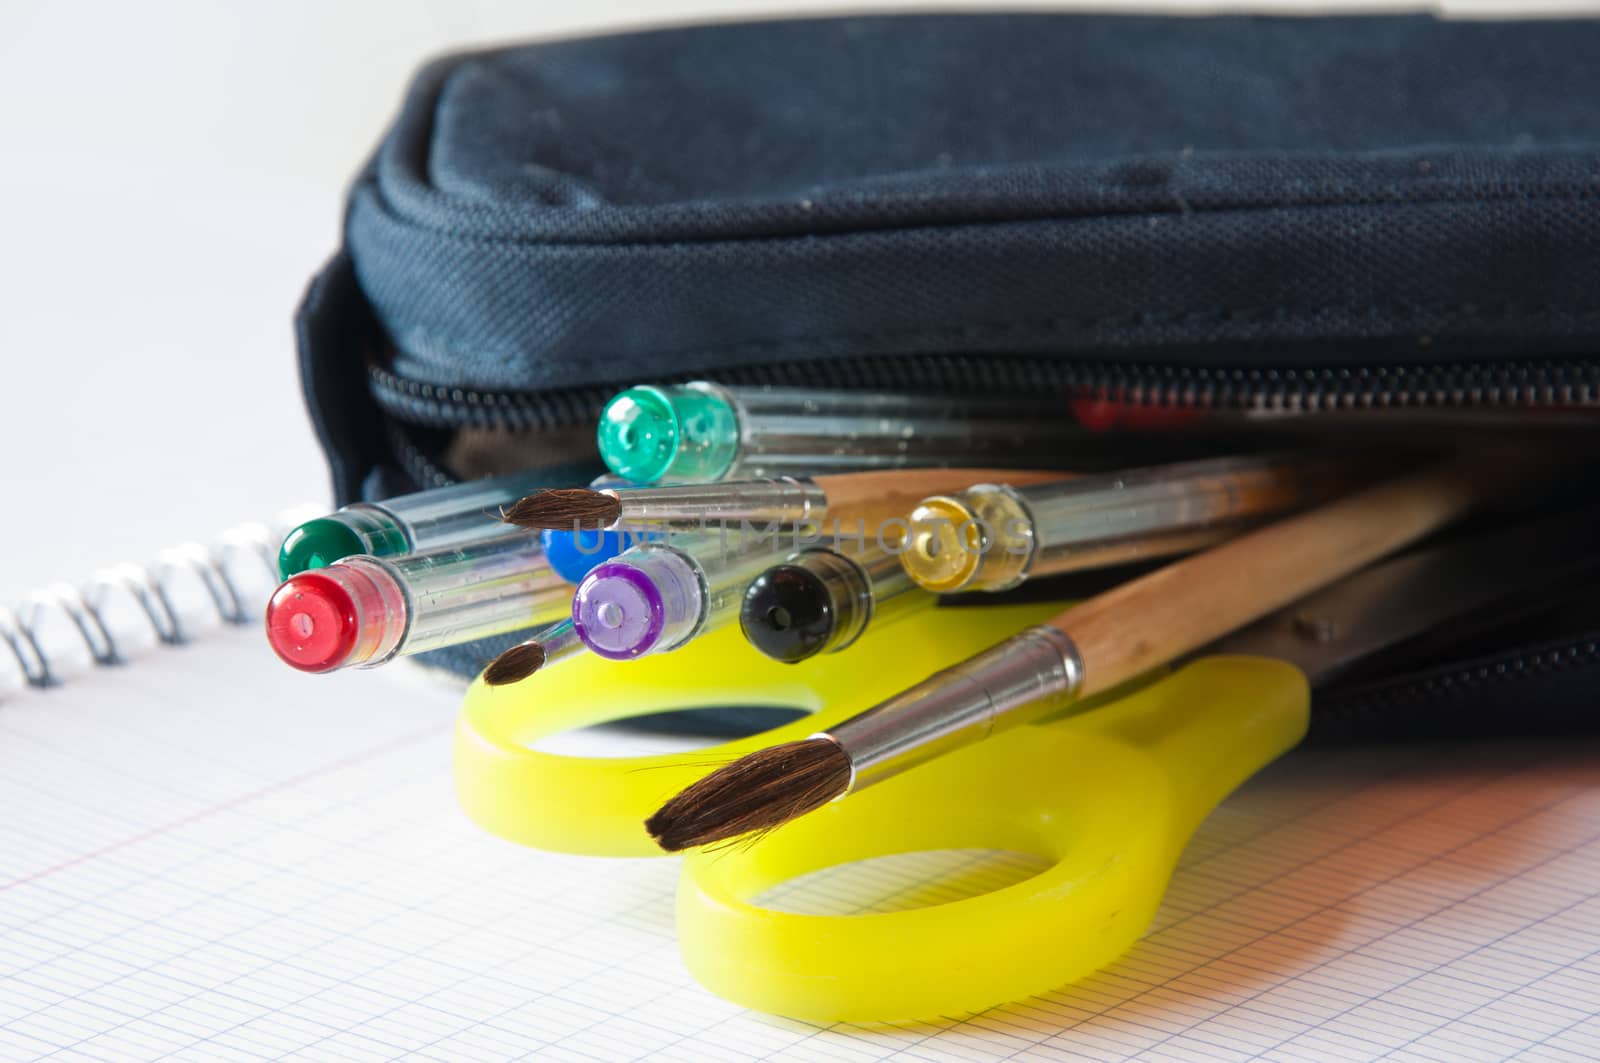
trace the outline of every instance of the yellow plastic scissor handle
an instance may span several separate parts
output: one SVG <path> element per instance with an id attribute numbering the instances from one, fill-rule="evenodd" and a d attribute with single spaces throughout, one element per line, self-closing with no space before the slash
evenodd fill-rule
<path id="1" fill-rule="evenodd" d="M 456 726 L 454 772 L 458 799 L 470 818 L 491 832 L 526 845 L 563 852 L 616 856 L 662 855 L 643 827 L 643 820 L 665 800 L 717 766 L 758 747 L 809 736 L 1029 626 L 1061 612 L 1064 602 L 923 610 L 883 629 L 870 629 L 849 649 L 792 666 L 770 660 L 749 646 L 736 627 L 716 630 L 676 651 L 621 663 L 590 656 L 567 661 L 518 684 L 494 689 L 478 681 L 468 691 Z M 803 709 L 815 714 L 755 736 L 684 754 L 605 759 L 565 756 L 531 750 L 528 744 L 568 730 L 646 713 L 720 706 L 771 706 Z"/>
<path id="2" fill-rule="evenodd" d="M 1258 658 L 1204 659 L 1092 711 L 1003 734 L 830 805 L 748 847 L 692 855 L 686 862 L 677 900 L 680 946 L 688 966 L 709 989 L 745 1006 L 818 1021 L 896 1019 L 970 1010 L 1048 990 L 1099 968 L 1127 948 L 1151 920 L 1179 852 L 1196 825 L 1230 789 L 1299 740 L 1306 726 L 1308 695 L 1302 674 L 1284 663 Z M 456 791 L 467 814 L 488 830 L 524 844 L 568 852 L 624 856 L 657 854 L 641 823 L 663 800 L 725 760 L 761 745 L 806 737 L 1060 610 L 1061 603 L 928 610 L 866 637 L 850 649 L 795 667 L 760 657 L 733 629 L 715 632 L 679 651 L 624 664 L 581 658 L 507 689 L 473 685 L 458 721 L 455 748 Z M 989 894 L 924 909 L 851 917 L 808 916 L 756 908 L 747 901 L 770 885 L 825 866 L 899 852 L 948 848 L 1012 849 L 1053 861 L 1041 874 Z M 816 710 L 815 715 L 750 738 L 685 755 L 598 759 L 534 752 L 525 744 L 573 728 L 653 711 L 729 705 L 774 705 Z"/>
<path id="3" fill-rule="evenodd" d="M 741 1005 L 818 1022 L 911 1019 L 971 1011 L 1047 991 L 1102 968 L 1131 946 L 1154 916 L 1178 857 L 1197 824 L 1238 784 L 1299 741 L 1307 726 L 1308 688 L 1302 673 L 1286 663 L 1263 658 L 1217 657 L 1199 660 L 1128 695 L 1083 714 L 1004 733 L 825 807 L 746 848 L 694 853 L 687 859 L 676 905 L 680 947 L 691 972 L 709 989 Z M 1035 854 L 1053 862 L 1037 876 L 987 894 L 926 908 L 844 917 L 778 913 L 746 902 L 770 886 L 824 867 L 900 852 L 993 847 Z"/>

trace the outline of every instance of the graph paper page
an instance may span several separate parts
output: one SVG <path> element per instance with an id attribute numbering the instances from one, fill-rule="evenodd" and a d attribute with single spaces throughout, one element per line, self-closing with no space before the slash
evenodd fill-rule
<path id="1" fill-rule="evenodd" d="M 1251 783 L 1207 821 L 1186 854 L 1160 915 L 1143 942 L 1112 967 L 1080 984 L 981 1014 L 890 1026 L 814 1025 L 744 1011 L 700 990 L 680 964 L 672 932 L 676 861 L 583 858 L 530 851 L 479 832 L 455 808 L 448 768 L 456 692 L 403 681 L 410 670 L 308 678 L 276 665 L 248 630 L 0 707 L 0 1058 L 20 1060 L 438 1059 L 925 1060 L 1587 1060 L 1600 1056 L 1600 760 L 1593 745 L 1296 754 Z M 773 891 L 773 906 L 852 911 L 936 902 L 1027 874 L 1026 860 L 907 855 Z"/>

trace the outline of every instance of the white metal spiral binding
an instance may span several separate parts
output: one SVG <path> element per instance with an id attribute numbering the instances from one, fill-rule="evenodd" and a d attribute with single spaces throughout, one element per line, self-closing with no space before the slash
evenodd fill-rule
<path id="1" fill-rule="evenodd" d="M 31 593 L 13 611 L 0 607 L 0 700 L 33 685 L 52 686 L 69 681 L 100 665 L 121 665 L 148 654 L 161 645 L 194 642 L 228 624 L 258 623 L 277 580 L 276 551 L 288 529 L 322 513 L 322 507 L 304 506 L 280 513 L 270 524 L 254 523 L 228 529 L 210 547 L 189 543 L 164 551 L 148 565 L 123 564 L 97 572 L 79 586 L 61 582 Z"/>

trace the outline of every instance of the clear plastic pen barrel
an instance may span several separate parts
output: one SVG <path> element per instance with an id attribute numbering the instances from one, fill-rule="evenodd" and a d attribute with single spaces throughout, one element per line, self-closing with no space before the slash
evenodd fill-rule
<path id="1" fill-rule="evenodd" d="M 550 469 L 469 481 L 376 502 L 356 502 L 295 527 L 284 540 L 278 557 L 282 578 L 353 555 L 394 556 L 425 551 L 498 536 L 505 531 L 497 516 L 500 507 L 552 482 Z"/>
<path id="2" fill-rule="evenodd" d="M 634 387 L 615 395 L 602 414 L 599 436 L 600 453 L 612 470 L 636 482 L 689 481 L 963 464 L 1051 465 L 1059 461 L 1072 441 L 1081 437 L 1060 397 L 1006 399 L 792 388 L 733 387 L 698 382 L 682 385 Z"/>
<path id="3" fill-rule="evenodd" d="M 939 592 L 1007 589 L 1026 578 L 1174 555 L 1210 546 L 1263 519 L 1313 503 L 1358 480 L 1361 468 L 1346 458 L 1227 457 L 1021 487 L 981 485 L 953 495 L 928 498 L 912 514 L 913 531 L 902 559 L 907 571 L 925 588 Z"/>
<path id="4" fill-rule="evenodd" d="M 477 548 L 419 554 L 390 562 L 409 594 L 410 623 L 405 640 L 405 652 L 414 653 L 517 630 L 559 616 L 571 587 L 544 564 L 534 537 L 525 535 L 480 543 Z"/>
<path id="5" fill-rule="evenodd" d="M 766 656 L 789 664 L 847 648 L 870 626 L 881 626 L 923 607 L 933 606 L 936 599 L 916 586 L 902 566 L 896 552 L 875 546 L 857 551 L 819 547 L 808 549 L 761 573 L 745 590 L 739 621 L 748 642 Z"/>
<path id="6" fill-rule="evenodd" d="M 677 648 L 705 631 L 729 622 L 736 616 L 747 584 L 786 551 L 785 531 L 764 536 L 740 535 L 740 529 L 730 529 L 725 537 L 717 533 L 676 535 L 664 542 L 644 542 L 592 570 L 580 584 L 573 600 L 572 615 L 576 630 L 593 652 L 620 661 Z"/>
<path id="7" fill-rule="evenodd" d="M 822 458 L 831 468 L 860 470 L 948 463 L 984 464 L 987 457 L 1055 457 L 1076 432 L 1069 418 L 1059 409 L 998 400 L 956 399 L 900 394 L 751 388 L 730 391 L 740 424 L 738 466 L 761 469 L 765 475 L 808 472 L 814 458 Z"/>
<path id="8" fill-rule="evenodd" d="M 303 670 L 320 672 L 355 666 L 373 666 L 399 655 L 427 651 L 555 621 L 570 610 L 570 586 L 544 564 L 536 536 L 518 533 L 457 547 L 394 558 L 356 556 L 290 577 L 274 594 L 267 617 L 269 640 L 282 659 Z"/>

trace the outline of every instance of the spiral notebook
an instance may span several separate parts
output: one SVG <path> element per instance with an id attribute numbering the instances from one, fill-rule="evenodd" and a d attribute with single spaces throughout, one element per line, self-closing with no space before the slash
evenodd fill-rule
<path id="1" fill-rule="evenodd" d="M 276 551 L 287 531 L 324 510 L 308 503 L 279 513 L 270 523 L 245 524 L 224 531 L 210 544 L 187 543 L 166 550 L 148 564 L 120 564 L 100 570 L 78 584 L 61 582 L 36 590 L 10 610 L 0 606 L 0 702 L 30 686 L 53 687 L 79 678 L 98 665 L 126 665 L 151 655 L 159 646 L 183 645 L 207 638 L 228 626 L 258 623 L 278 579 Z"/>
<path id="2" fill-rule="evenodd" d="M 1217 810 L 1190 844 L 1154 926 L 1126 957 L 1084 982 L 986 1012 L 890 1026 L 816 1025 L 744 1011 L 698 988 L 679 960 L 672 921 L 677 860 L 583 858 L 528 850 L 478 831 L 455 807 L 450 743 L 459 690 L 409 666 L 309 677 L 280 665 L 263 646 L 259 628 L 225 626 L 129 666 L 92 667 L 58 689 L 21 691 L 0 712 L 0 1060 L 747 1060 L 1412 1060 L 1589 1060 L 1600 1052 L 1600 746 L 1536 746 L 1297 753 L 1261 775 Z M 938 903 L 1018 880 L 1037 865 L 1012 853 L 918 853 L 821 873 L 779 887 L 762 902 L 797 911 L 857 912 Z M 567 739 L 593 756 L 638 751 L 644 737 L 607 729 Z"/>

